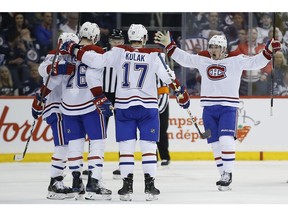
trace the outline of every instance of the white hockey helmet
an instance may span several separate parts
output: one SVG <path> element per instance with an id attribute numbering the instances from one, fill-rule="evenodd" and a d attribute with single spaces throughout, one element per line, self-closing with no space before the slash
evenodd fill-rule
<path id="1" fill-rule="evenodd" d="M 227 49 L 227 40 L 225 36 L 223 35 L 215 35 L 209 40 L 208 44 L 209 46 L 212 45 L 217 45 L 222 47 L 223 48 Z"/>
<path id="2" fill-rule="evenodd" d="M 95 44 L 100 40 L 100 30 L 99 26 L 96 23 L 86 22 L 81 26 L 79 33 L 80 38 L 86 38 L 90 40 Z"/>
<path id="3" fill-rule="evenodd" d="M 63 32 L 63 34 L 62 32 L 58 38 L 58 42 L 61 38 L 63 44 L 65 42 L 71 40 L 76 43 L 78 44 L 79 43 L 79 39 L 77 35 L 73 33 L 71 33 Z"/>
<path id="4" fill-rule="evenodd" d="M 145 45 L 148 39 L 148 33 L 145 27 L 141 24 L 133 24 L 129 27 L 128 34 L 128 38 L 130 42 L 133 41 L 141 41 L 143 45 Z"/>

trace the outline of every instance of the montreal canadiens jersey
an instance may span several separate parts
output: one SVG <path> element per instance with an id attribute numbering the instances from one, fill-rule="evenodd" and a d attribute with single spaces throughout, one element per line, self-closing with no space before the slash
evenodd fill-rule
<path id="1" fill-rule="evenodd" d="M 235 56 L 228 57 L 221 60 L 214 60 L 210 58 L 209 53 L 205 56 L 197 55 L 192 55 L 176 47 L 171 57 L 174 60 L 184 67 L 197 68 L 201 75 L 201 91 L 200 102 L 201 106 L 205 106 L 220 105 L 226 106 L 239 107 L 239 91 L 241 75 L 243 70 L 253 70 L 260 69 L 266 66 L 269 61 L 265 57 L 262 52 L 254 56 L 247 56 L 242 54 Z"/>
<path id="2" fill-rule="evenodd" d="M 53 113 L 59 113 L 61 112 L 59 108 L 60 106 L 62 94 L 62 83 L 63 75 L 59 75 L 57 76 L 50 76 L 48 83 L 48 89 L 52 90 L 46 97 L 45 107 L 44 108 L 42 117 L 44 119 L 48 117 Z M 48 78 L 47 67 L 52 64 L 53 59 L 56 52 L 55 50 L 52 50 L 46 57 L 43 62 L 39 65 L 38 71 L 41 76 L 43 77 L 43 83 L 45 84 Z M 56 61 L 64 61 L 61 55 L 57 55 Z"/>
<path id="3" fill-rule="evenodd" d="M 82 115 L 94 111 L 96 108 L 92 101 L 93 101 L 94 97 L 90 90 L 92 88 L 96 86 L 102 86 L 103 67 L 99 69 L 89 68 L 87 65 L 80 61 L 75 61 L 75 68 L 76 66 L 75 72 L 68 77 L 65 77 L 65 85 L 63 89 L 62 98 L 60 109 L 63 114 L 70 115 Z M 104 50 L 100 47 L 93 45 L 85 45 L 82 49 L 88 53 L 92 52 L 93 53 L 104 53 Z"/>
<path id="4" fill-rule="evenodd" d="M 82 58 L 82 62 L 93 68 L 102 68 L 107 65 L 111 65 L 115 69 L 117 78 L 115 101 L 115 108 L 126 109 L 132 106 L 140 105 L 146 108 L 158 108 L 158 99 L 156 81 L 156 74 L 164 83 L 170 84 L 171 80 L 169 75 L 162 64 L 158 56 L 159 51 L 158 49 L 142 48 L 137 49 L 126 46 L 117 46 L 119 47 L 114 47 L 109 51 L 102 55 L 95 55 L 95 53 L 89 52 L 85 52 Z"/>

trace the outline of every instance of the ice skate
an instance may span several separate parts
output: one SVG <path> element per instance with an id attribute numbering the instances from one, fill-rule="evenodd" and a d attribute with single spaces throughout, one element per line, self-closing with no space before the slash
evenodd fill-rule
<path id="1" fill-rule="evenodd" d="M 170 163 L 170 160 L 162 160 L 161 163 L 161 167 L 168 167 Z"/>
<path id="2" fill-rule="evenodd" d="M 145 180 L 145 191 L 144 191 L 146 195 L 146 201 L 149 201 L 158 200 L 158 196 L 160 193 L 160 192 L 154 185 L 154 181 L 155 179 L 148 174 L 146 174 L 148 173 L 144 174 Z"/>
<path id="3" fill-rule="evenodd" d="M 219 191 L 227 191 L 232 190 L 232 188 L 228 186 L 232 183 L 232 173 L 224 172 L 219 183 L 218 188 Z"/>
<path id="4" fill-rule="evenodd" d="M 88 181 L 86 187 L 86 193 L 87 191 L 85 198 L 87 200 L 110 200 L 112 199 L 111 194 L 112 196 L 112 191 L 108 189 L 107 189 L 103 186 L 101 181 L 97 179 L 95 179 L 90 176 L 89 175 Z"/>
<path id="5" fill-rule="evenodd" d="M 74 197 L 72 188 L 71 188 L 64 186 L 63 181 L 63 176 L 57 176 L 59 177 L 51 178 L 50 183 L 48 187 L 48 190 L 47 199 L 60 200 L 62 200 L 68 198 L 72 198 Z"/>
<path id="6" fill-rule="evenodd" d="M 72 188 L 74 195 L 75 199 L 78 200 L 82 200 L 85 193 L 84 185 L 82 181 L 82 178 L 80 178 L 81 174 L 80 172 L 75 171 L 73 172 L 72 173 L 73 179 Z"/>
<path id="7" fill-rule="evenodd" d="M 121 179 L 121 174 L 120 169 L 117 169 L 113 171 L 113 179 L 118 180 L 116 179 Z"/>
<path id="8" fill-rule="evenodd" d="M 219 186 L 222 178 L 223 177 L 223 173 L 220 178 L 216 183 L 216 186 Z"/>
<path id="9" fill-rule="evenodd" d="M 132 196 L 133 190 L 133 174 L 129 173 L 127 177 L 123 179 L 123 184 L 122 188 L 118 190 L 118 193 L 121 201 L 131 201 L 132 199 L 131 194 Z"/>

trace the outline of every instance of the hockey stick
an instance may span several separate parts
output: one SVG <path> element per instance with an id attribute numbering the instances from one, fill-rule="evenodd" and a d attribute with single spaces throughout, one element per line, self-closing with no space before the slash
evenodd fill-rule
<path id="1" fill-rule="evenodd" d="M 81 18 L 81 14 L 79 11 L 78 16 L 78 21 L 76 34 L 79 38 L 80 25 L 81 27 L 81 22 L 82 16 Z"/>
<path id="2" fill-rule="evenodd" d="M 62 44 L 62 42 L 61 38 L 58 42 L 55 55 L 54 56 L 52 61 L 52 65 L 51 70 L 48 76 L 44 86 L 43 89 L 40 99 L 39 103 L 42 104 L 44 96 L 46 92 L 48 83 L 50 79 L 51 75 L 51 74 L 54 70 L 54 65 L 57 57 L 59 53 L 61 42 Z M 13 159 L 16 161 L 20 161 L 23 160 L 26 154 L 28 147 L 29 144 L 33 133 L 36 122 L 36 119 L 34 119 L 34 120 L 31 127 L 30 134 L 26 142 L 26 144 L 23 153 L 19 154 L 15 154 Z M 43 110 L 42 111 L 43 113 Z M 42 116 L 42 113 L 41 114 Z"/>
<path id="3" fill-rule="evenodd" d="M 272 57 L 272 64 L 271 79 L 271 93 L 270 108 L 270 116 L 274 115 L 273 114 L 273 107 L 274 91 L 274 52 L 273 50 Z M 275 39 L 275 30 L 276 26 L 275 28 L 276 22 L 276 12 L 274 12 L 273 15 L 273 39 Z"/>
<path id="4" fill-rule="evenodd" d="M 190 117 L 199 134 L 202 139 L 206 139 L 211 137 L 211 130 L 209 129 L 202 133 L 199 128 L 198 125 L 194 119 L 194 118 L 190 110 L 187 108 L 186 110 Z M 169 72 L 169 69 L 163 59 L 160 52 L 159 54 L 158 52 L 158 57 L 160 58 L 161 62 L 163 65 L 166 71 Z M 177 90 L 176 83 L 171 79 L 173 86 L 174 84 L 175 90 L 176 92 Z M 181 98 L 181 95 L 180 96 Z"/>

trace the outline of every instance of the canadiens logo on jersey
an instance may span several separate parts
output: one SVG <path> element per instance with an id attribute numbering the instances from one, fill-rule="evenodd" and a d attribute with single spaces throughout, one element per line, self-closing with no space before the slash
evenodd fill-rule
<path id="1" fill-rule="evenodd" d="M 216 80 L 214 81 L 220 80 L 226 78 L 226 67 L 221 65 L 212 65 L 207 68 L 207 75 L 210 80 Z"/>

